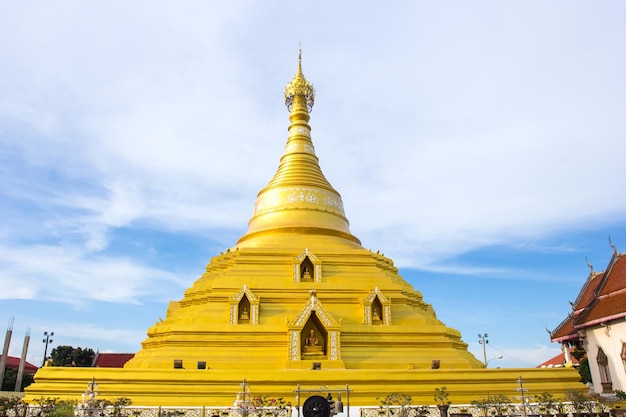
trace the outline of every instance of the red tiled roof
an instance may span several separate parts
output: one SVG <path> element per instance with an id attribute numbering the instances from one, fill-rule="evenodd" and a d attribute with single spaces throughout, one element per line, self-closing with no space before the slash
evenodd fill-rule
<path id="1" fill-rule="evenodd" d="M 626 316 L 626 258 L 616 253 L 615 253 L 608 267 L 600 284 L 595 291 L 595 297 L 588 307 L 575 319 L 575 326 L 580 328 L 619 318 Z"/>
<path id="2" fill-rule="evenodd" d="M 11 356 L 7 356 L 6 365 L 7 368 L 16 369 L 20 368 L 19 367 L 20 361 L 21 363 L 20 358 Z M 38 367 L 26 361 L 25 363 L 24 372 L 28 374 L 34 375 L 37 371 Z M 2 355 L 0 355 L 0 360 L 2 357 Z"/>
<path id="3" fill-rule="evenodd" d="M 94 363 L 94 367 L 115 368 L 122 368 L 126 362 L 134 357 L 135 353 L 97 353 Z"/>
<path id="4" fill-rule="evenodd" d="M 564 366 L 565 362 L 565 355 L 562 351 L 561 353 L 537 366 L 537 368 L 548 368 L 559 367 Z M 570 355 L 573 366 L 578 366 L 579 364 L 577 359 Z M 570 353 L 575 350 L 571 347 Z"/>
<path id="5" fill-rule="evenodd" d="M 578 338 L 578 331 L 587 327 L 620 318 L 626 317 L 626 256 L 615 252 L 606 270 L 597 274 L 592 271 L 582 288 L 576 300 L 572 305 L 573 311 L 551 334 L 551 341 L 564 341 Z"/>
<path id="6" fill-rule="evenodd" d="M 604 279 L 605 271 L 598 273 L 592 272 L 588 277 L 575 302 L 574 303 L 573 308 L 576 313 L 580 313 L 586 308 L 595 300 L 598 289 L 601 285 L 603 277 Z"/>
<path id="7" fill-rule="evenodd" d="M 626 316 L 626 293 L 622 293 L 615 296 L 599 299 L 589 310 L 589 311 L 577 318 L 576 323 L 579 326 L 583 326 L 586 324 L 597 324 L 603 321 L 607 321 L 621 317 Z"/>
<path id="8" fill-rule="evenodd" d="M 620 255 L 609 267 L 608 273 L 610 274 L 610 279 L 605 282 L 599 293 L 600 297 L 622 290 L 626 289 L 626 257 Z"/>
<path id="9" fill-rule="evenodd" d="M 558 342 L 572 339 L 576 339 L 578 336 L 577 330 L 574 327 L 574 315 L 570 314 L 551 334 L 551 340 L 554 341 L 558 341 Z"/>

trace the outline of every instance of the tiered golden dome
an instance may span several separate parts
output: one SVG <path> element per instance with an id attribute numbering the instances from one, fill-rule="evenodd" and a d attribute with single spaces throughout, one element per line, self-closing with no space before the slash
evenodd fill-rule
<path id="1" fill-rule="evenodd" d="M 287 143 L 277 171 L 266 187 L 258 193 L 253 215 L 249 223 L 248 233 L 238 240 L 238 246 L 254 246 L 267 243 L 276 239 L 267 239 L 268 234 L 274 235 L 285 233 L 295 234 L 337 236 L 359 246 L 360 241 L 350 233 L 348 220 L 345 215 L 341 196 L 330 184 L 321 171 L 311 138 L 310 114 L 314 101 L 314 87 L 304 78 L 300 55 L 296 74 L 285 90 L 285 102 L 290 112 Z M 260 237 L 260 242 L 253 238 Z"/>

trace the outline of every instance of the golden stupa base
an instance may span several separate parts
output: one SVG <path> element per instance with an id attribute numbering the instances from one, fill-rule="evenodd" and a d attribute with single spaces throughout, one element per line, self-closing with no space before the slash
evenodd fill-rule
<path id="1" fill-rule="evenodd" d="M 411 395 L 415 405 L 433 405 L 435 388 L 446 386 L 453 404 L 469 404 L 490 394 L 502 394 L 514 400 L 518 394 L 520 376 L 527 395 L 531 398 L 544 392 L 550 392 L 557 398 L 562 398 L 566 390 L 580 390 L 586 387 L 579 382 L 580 376 L 574 368 L 534 369 L 460 369 L 351 370 L 327 368 L 329 361 L 321 361 L 320 369 L 258 370 L 241 370 L 225 371 L 221 370 L 173 369 L 169 370 L 47 367 L 40 369 L 36 376 L 36 383 L 26 390 L 26 401 L 30 402 L 42 396 L 78 400 L 93 377 L 98 385 L 99 398 L 113 399 L 121 397 L 129 397 L 135 406 L 226 407 L 232 406 L 241 387 L 241 383 L 245 379 L 253 396 L 282 397 L 293 404 L 297 403 L 295 392 L 299 384 L 304 389 L 317 389 L 324 385 L 331 390 L 344 389 L 348 384 L 350 391 L 350 405 L 355 406 L 380 406 L 380 399 L 391 393 L 405 393 Z"/>

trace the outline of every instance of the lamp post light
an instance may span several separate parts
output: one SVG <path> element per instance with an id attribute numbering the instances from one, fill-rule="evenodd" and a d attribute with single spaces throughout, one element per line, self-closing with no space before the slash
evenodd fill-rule
<path id="1" fill-rule="evenodd" d="M 46 344 L 45 345 L 45 349 L 44 353 L 43 364 L 42 366 L 45 366 L 46 361 L 47 357 L 48 345 L 52 343 L 54 339 L 50 338 L 54 335 L 54 332 L 50 332 L 49 335 L 47 331 L 44 332 L 44 336 L 45 338 L 41 341 Z"/>
<path id="2" fill-rule="evenodd" d="M 494 360 L 498 360 L 503 358 L 503 355 L 498 355 L 497 357 L 489 359 L 487 362 L 487 365 L 484 367 L 487 367 L 488 363 Z"/>
<path id="3" fill-rule="evenodd" d="M 483 363 L 485 368 L 487 368 L 486 348 L 486 344 L 488 344 L 488 335 L 489 334 L 486 333 L 482 334 L 478 334 L 479 342 L 482 346 L 483 350 Z"/>

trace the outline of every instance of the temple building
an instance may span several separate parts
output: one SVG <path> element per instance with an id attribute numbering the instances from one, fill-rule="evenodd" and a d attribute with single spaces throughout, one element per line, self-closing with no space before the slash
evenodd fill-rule
<path id="1" fill-rule="evenodd" d="M 284 91 L 289 117 L 287 141 L 276 174 L 258 194 L 247 232 L 231 247 L 211 260 L 202 276 L 186 291 L 182 300 L 170 302 L 165 318 L 149 328 L 141 350 L 121 369 L 44 367 L 36 374 L 36 382 L 27 391 L 27 400 L 43 396 L 78 398 L 92 377 L 97 381 L 101 395 L 108 398 L 130 397 L 135 405 L 188 405 L 231 406 L 244 378 L 256 394 L 285 398 L 293 403 L 296 387 L 349 387 L 352 406 L 380 405 L 380 398 L 394 392 L 410 394 L 415 404 L 433 404 L 434 388 L 446 386 L 453 404 L 467 403 L 493 393 L 514 396 L 520 377 L 531 395 L 547 391 L 562 396 L 566 389 L 582 389 L 577 372 L 571 368 L 549 369 L 487 369 L 469 352 L 458 331 L 443 324 L 421 294 L 400 276 L 391 259 L 365 248 L 350 230 L 342 199 L 323 174 L 315 152 L 309 122 L 315 97 L 312 85 L 305 79 L 299 58 L 296 74 Z"/>
<path id="2" fill-rule="evenodd" d="M 570 351 L 573 346 L 586 351 L 594 392 L 606 394 L 619 390 L 626 391 L 626 257 L 613 246 L 613 255 L 605 271 L 596 272 L 590 264 L 590 272 L 574 302 L 571 303 L 572 311 L 551 333 L 551 341 L 561 343 L 566 365 L 571 365 L 573 361 Z"/>

